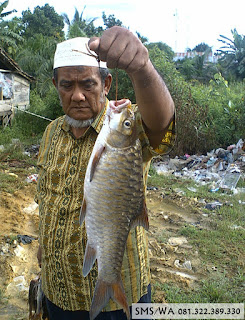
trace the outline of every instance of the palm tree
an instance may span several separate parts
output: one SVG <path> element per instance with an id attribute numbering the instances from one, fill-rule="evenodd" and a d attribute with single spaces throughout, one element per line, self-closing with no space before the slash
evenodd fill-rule
<path id="1" fill-rule="evenodd" d="M 13 13 L 17 11 L 15 9 L 7 12 L 3 12 L 9 4 L 9 0 L 6 0 L 6 1 L 0 4 L 0 39 L 1 47 L 4 49 L 13 56 L 15 54 L 17 47 L 17 42 L 23 42 L 23 40 L 19 33 L 14 30 L 14 28 L 10 28 L 9 25 L 8 21 L 5 21 L 4 18 Z M 17 19 L 16 22 L 17 24 Z"/>
<path id="2" fill-rule="evenodd" d="M 0 4 L 0 20 L 1 20 L 5 17 L 15 12 L 17 12 L 15 9 L 11 11 L 3 13 L 3 10 L 8 6 L 9 2 L 9 0 L 6 0 L 6 1 Z"/>
<path id="3" fill-rule="evenodd" d="M 237 30 L 235 29 L 231 31 L 233 38 L 234 39 L 230 39 L 226 36 L 220 35 L 221 39 L 217 39 L 224 44 L 217 52 L 222 56 L 219 61 L 224 68 L 226 73 L 228 77 L 234 77 L 241 80 L 245 78 L 245 36 L 238 34 Z"/>
<path id="4" fill-rule="evenodd" d="M 68 36 L 67 34 L 68 39 L 76 37 L 91 37 L 97 35 L 98 35 L 102 32 L 102 28 L 101 27 L 97 28 L 94 26 L 94 21 L 98 18 L 94 18 L 84 19 L 83 16 L 86 6 L 84 6 L 83 10 L 80 15 L 79 12 L 76 7 L 75 9 L 75 13 L 72 21 L 70 21 L 68 15 L 65 13 L 62 15 L 65 23 L 68 25 Z"/>
<path id="5" fill-rule="evenodd" d="M 45 96 L 45 94 L 51 89 L 49 88 L 53 86 L 51 81 L 53 68 L 53 59 L 57 41 L 56 39 L 50 37 L 46 37 L 41 34 L 37 34 L 32 37 L 27 39 L 23 47 L 19 52 L 17 56 L 16 60 L 21 68 L 31 75 L 37 79 L 33 85 L 32 83 L 32 88 L 36 87 L 38 92 L 41 96 Z"/>

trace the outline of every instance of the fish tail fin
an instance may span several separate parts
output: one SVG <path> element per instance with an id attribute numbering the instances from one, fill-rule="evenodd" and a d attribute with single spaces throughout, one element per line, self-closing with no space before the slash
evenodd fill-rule
<path id="1" fill-rule="evenodd" d="M 110 298 L 111 298 L 121 306 L 126 314 L 128 320 L 131 319 L 130 314 L 130 312 L 122 281 L 120 277 L 118 282 L 111 284 L 109 284 L 102 280 L 98 279 L 96 285 L 92 302 L 90 310 L 90 320 L 92 320 L 96 318 L 96 317 L 107 304 L 108 303 Z"/>

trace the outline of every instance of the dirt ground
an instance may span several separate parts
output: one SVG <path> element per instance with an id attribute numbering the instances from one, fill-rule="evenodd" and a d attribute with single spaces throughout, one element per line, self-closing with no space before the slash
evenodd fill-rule
<path id="1" fill-rule="evenodd" d="M 40 270 L 37 263 L 36 255 L 38 244 L 38 209 L 33 200 L 35 189 L 35 183 L 30 183 L 26 186 L 13 194 L 5 193 L 0 193 L 0 287 L 6 298 L 3 298 L 3 303 L 0 307 L 0 320 L 28 320 L 28 307 L 27 303 L 28 291 L 30 280 L 35 278 L 38 274 Z M 193 250 L 186 238 L 177 236 L 177 230 L 187 223 L 197 225 L 201 227 L 205 225 L 205 220 L 200 211 L 186 208 L 176 200 L 164 198 L 160 190 L 149 190 L 147 194 L 147 203 L 149 211 L 150 224 L 149 237 L 149 247 L 151 260 L 152 280 L 153 283 L 163 283 L 170 279 L 174 282 L 184 286 L 194 286 L 204 275 L 206 271 L 202 269 L 202 265 L 197 252 Z M 155 288 L 153 297 L 156 302 L 165 302 L 164 292 Z M 33 238 L 30 244 L 19 243 L 16 239 L 16 235 L 27 235 Z"/>

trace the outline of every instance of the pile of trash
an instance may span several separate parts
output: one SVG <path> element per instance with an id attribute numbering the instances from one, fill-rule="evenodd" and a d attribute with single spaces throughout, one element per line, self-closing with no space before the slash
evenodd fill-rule
<path id="1" fill-rule="evenodd" d="M 153 167 L 159 175 L 166 174 L 173 174 L 174 176 L 192 179 L 197 183 L 203 185 L 210 184 L 210 192 L 215 192 L 221 189 L 228 189 L 233 191 L 234 193 L 245 192 L 245 188 L 236 188 L 238 182 L 240 178 L 245 179 L 245 143 L 241 138 L 237 144 L 231 145 L 226 149 L 220 148 L 207 153 L 207 155 L 190 155 L 186 154 L 182 156 L 171 159 L 167 157 L 161 161 L 152 163 Z"/>

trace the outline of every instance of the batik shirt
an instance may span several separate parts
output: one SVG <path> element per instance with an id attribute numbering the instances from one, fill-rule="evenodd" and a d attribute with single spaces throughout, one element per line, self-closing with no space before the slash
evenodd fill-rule
<path id="1" fill-rule="evenodd" d="M 84 223 L 80 227 L 79 220 L 80 210 L 83 197 L 83 186 L 86 169 L 96 138 L 102 127 L 105 111 L 108 105 L 108 100 L 107 104 L 81 138 L 76 139 L 71 132 L 70 127 L 66 122 L 64 116 L 57 119 L 47 126 L 41 142 L 38 161 L 39 171 L 36 199 L 39 205 L 40 219 L 40 235 L 39 239 L 42 250 L 42 289 L 47 298 L 56 305 L 65 310 L 89 310 L 98 274 L 96 263 L 88 275 L 83 277 L 82 272 L 83 262 L 86 245 L 86 231 Z M 129 305 L 138 301 L 147 291 L 147 287 L 150 282 L 150 274 L 147 233 L 143 227 L 136 227 L 130 231 L 128 238 L 122 266 L 122 278 Z M 172 123 L 158 148 L 153 150 L 144 131 L 139 112 L 135 111 L 139 135 L 142 146 L 144 177 L 145 185 L 151 158 L 154 156 L 168 152 L 174 142 L 174 123 Z M 122 309 L 119 305 L 110 300 L 104 311 Z"/>

